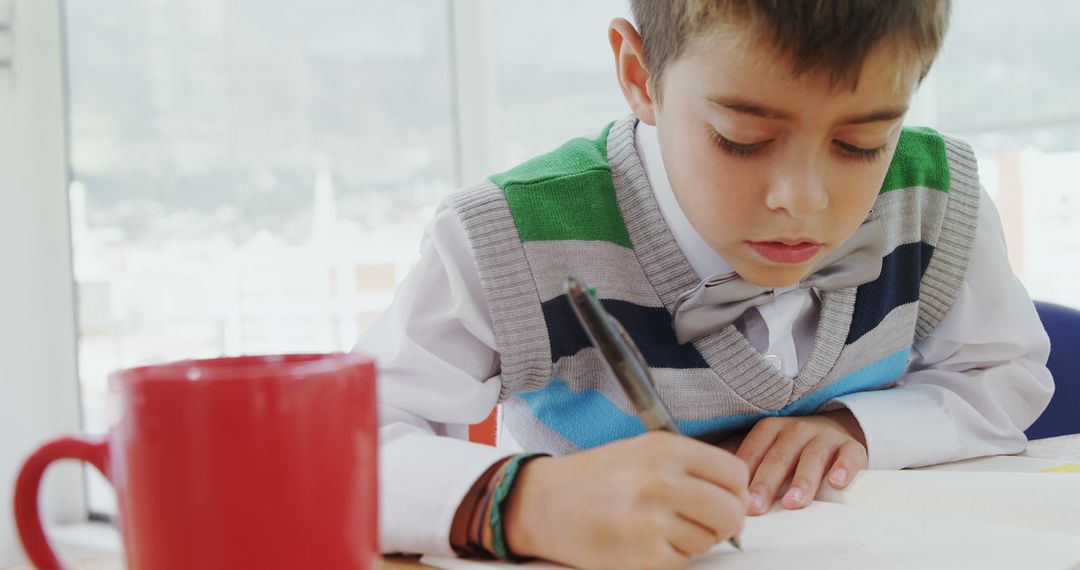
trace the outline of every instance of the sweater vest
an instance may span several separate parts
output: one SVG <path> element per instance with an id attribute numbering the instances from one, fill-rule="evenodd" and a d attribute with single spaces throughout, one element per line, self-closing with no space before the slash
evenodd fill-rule
<path id="1" fill-rule="evenodd" d="M 661 213 L 634 146 L 635 117 L 628 117 L 605 127 L 595 139 L 577 138 L 555 150 L 451 196 L 447 203 L 460 217 L 471 245 L 490 311 L 500 359 L 502 418 L 515 439 L 527 450 L 561 455 L 644 433 L 643 423 L 576 319 L 561 286 L 566 275 L 573 275 L 595 288 L 603 307 L 623 325 L 651 367 L 658 393 L 685 434 L 708 442 L 750 427 L 763 417 L 809 415 L 834 398 L 855 392 L 891 388 L 906 372 L 913 343 L 929 335 L 948 311 L 962 286 L 973 246 L 979 203 L 979 185 L 974 154 L 966 144 L 928 129 L 905 128 L 870 216 L 882 221 L 886 242 L 880 277 L 864 285 L 821 293 L 821 312 L 810 356 L 796 377 L 788 379 L 767 362 L 732 324 L 684 345 L 677 342 L 671 322 L 677 297 L 700 280 L 676 243 Z"/>

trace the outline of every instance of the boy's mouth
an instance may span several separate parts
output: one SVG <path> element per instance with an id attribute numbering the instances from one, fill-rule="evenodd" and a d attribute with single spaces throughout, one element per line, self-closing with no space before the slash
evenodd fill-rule
<path id="1" fill-rule="evenodd" d="M 764 241 L 745 241 L 759 256 L 773 263 L 792 264 L 804 263 L 815 256 L 822 249 L 822 244 L 807 238 L 777 238 L 776 240 Z"/>

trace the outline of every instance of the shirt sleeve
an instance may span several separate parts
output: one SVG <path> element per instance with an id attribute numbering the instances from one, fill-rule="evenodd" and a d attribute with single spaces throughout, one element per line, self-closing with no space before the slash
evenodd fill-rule
<path id="1" fill-rule="evenodd" d="M 421 243 L 421 258 L 397 289 L 390 307 L 362 334 L 355 350 L 373 357 L 377 363 L 380 439 L 380 543 L 382 552 L 430 553 L 454 556 L 448 537 L 456 509 L 474 482 L 494 463 L 513 452 L 468 442 L 468 426 L 483 420 L 496 405 L 500 387 L 499 363 L 490 316 L 469 243 L 457 214 L 449 208 L 441 210 L 430 224 Z"/>
<path id="2" fill-rule="evenodd" d="M 891 389 L 850 394 L 830 402 L 825 409 L 848 407 L 860 424 L 866 437 L 870 469 L 891 469 L 923 466 L 980 456 L 1022 452 L 1027 442 L 1023 431 L 1035 421 L 1048 404 L 1053 392 L 1053 381 L 1046 364 L 1050 348 L 1049 340 L 1026 290 L 1010 267 L 999 215 L 988 195 L 983 190 L 974 247 L 967 275 L 957 299 L 937 328 L 927 337 L 915 344 L 906 375 Z"/>

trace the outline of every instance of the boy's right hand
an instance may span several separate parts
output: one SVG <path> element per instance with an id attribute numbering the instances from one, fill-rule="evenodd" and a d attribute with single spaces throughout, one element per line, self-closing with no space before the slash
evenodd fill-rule
<path id="1" fill-rule="evenodd" d="M 685 568 L 689 562 L 689 556 L 702 553 L 741 531 L 748 501 L 748 467 L 728 451 L 689 438 L 663 432 L 653 432 L 568 456 L 535 459 L 523 468 L 509 501 L 504 524 L 508 545 L 516 555 L 539 557 L 582 568 L 643 569 Z"/>

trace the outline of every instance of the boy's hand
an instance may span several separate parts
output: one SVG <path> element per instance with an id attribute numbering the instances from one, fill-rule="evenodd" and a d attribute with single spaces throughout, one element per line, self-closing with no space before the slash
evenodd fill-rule
<path id="1" fill-rule="evenodd" d="M 847 486 L 856 472 L 867 467 L 868 459 L 863 432 L 853 415 L 845 408 L 812 416 L 798 417 L 771 417 L 760 420 L 744 438 L 736 453 L 748 465 L 752 477 L 748 513 L 752 515 L 762 514 L 769 511 L 784 483 L 790 480 L 790 485 L 780 503 L 787 509 L 798 509 L 810 504 L 827 473 L 829 484 L 838 489 Z"/>
<path id="2" fill-rule="evenodd" d="M 748 472 L 745 463 L 726 451 L 692 439 L 663 432 L 650 433 L 565 457 L 536 459 L 525 466 L 511 496 L 504 522 L 508 545 L 515 554 L 540 557 L 582 568 L 684 568 L 692 555 L 702 553 L 741 530 L 746 510 Z"/>

